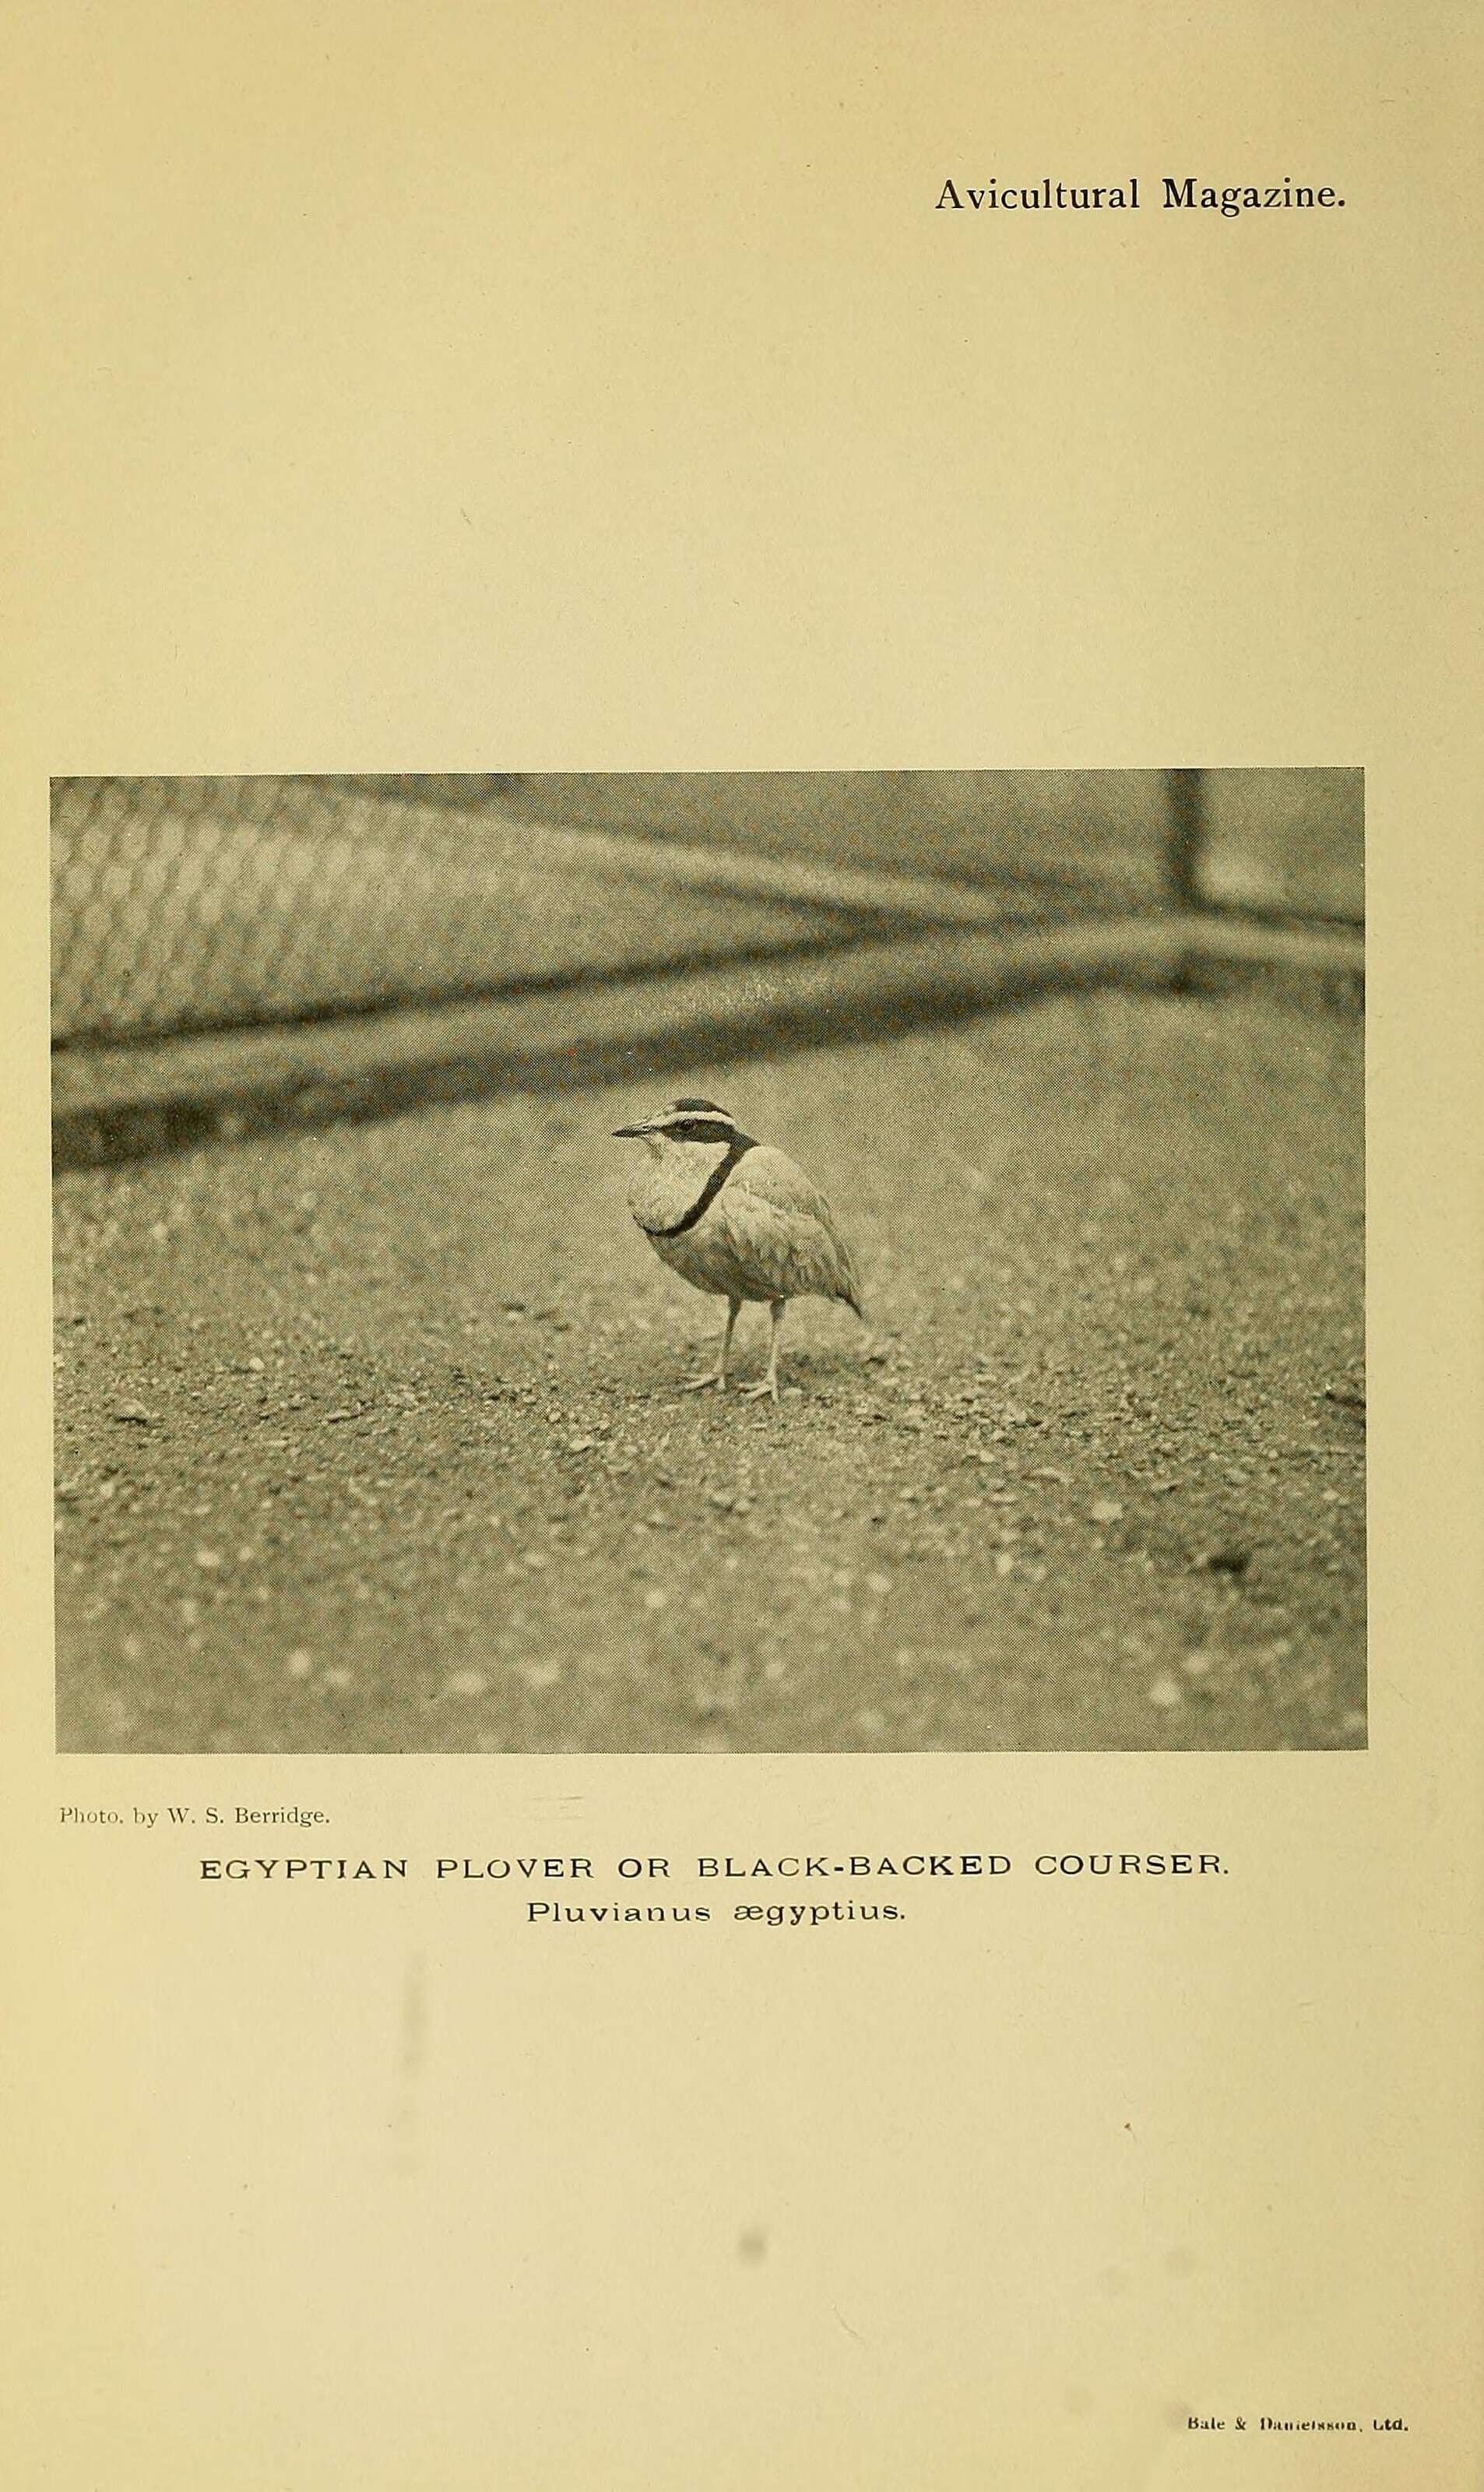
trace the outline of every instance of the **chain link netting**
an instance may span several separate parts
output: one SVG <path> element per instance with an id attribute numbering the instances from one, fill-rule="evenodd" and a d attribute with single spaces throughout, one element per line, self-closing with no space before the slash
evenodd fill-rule
<path id="1" fill-rule="evenodd" d="M 488 790 L 464 805 L 409 802 L 365 785 L 288 780 L 61 779 L 52 788 L 52 1027 L 54 1044 L 101 1042 L 281 1022 L 403 1002 L 438 1000 L 707 956 L 719 949 L 798 943 L 816 931 L 807 913 L 693 900 L 682 905 L 616 877 L 549 871 L 531 828 L 495 811 Z"/>
<path id="2" fill-rule="evenodd" d="M 677 834 L 784 855 L 880 866 L 903 860 L 999 891 L 1008 916 L 1173 902 L 1168 845 L 1178 830 L 1168 783 L 1198 773 L 632 775 L 590 778 L 59 778 L 52 783 L 52 1030 L 56 1045 L 112 1043 L 476 994 L 839 940 L 843 912 L 796 897 L 673 886 L 595 867 L 595 843 Z M 1265 775 L 1309 784 L 1278 807 L 1239 803 L 1235 785 L 1263 773 L 1204 773 L 1212 796 L 1206 896 L 1304 905 L 1314 913 L 1359 916 L 1359 773 L 1320 771 Z M 565 848 L 551 822 L 582 825 L 587 844 Z"/>

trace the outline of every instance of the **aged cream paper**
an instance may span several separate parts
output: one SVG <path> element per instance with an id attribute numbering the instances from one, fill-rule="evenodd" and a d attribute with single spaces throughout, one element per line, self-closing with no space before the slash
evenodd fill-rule
<path id="1" fill-rule="evenodd" d="M 1478 2484 L 1480 1347 L 1473 407 L 1478 29 L 1462 9 L 1110 8 L 600 7 L 64 6 L 13 19 L 7 516 L 17 626 L 7 672 L 5 1515 L 11 2481 L 70 2492 L 754 2492 L 754 2487 L 1467 2487 Z M 1165 765 L 1365 764 L 1370 863 L 1372 1654 L 1369 1752 L 1204 1757 L 130 1759 L 55 1755 L 50 1691 L 45 862 L 49 772 Z M 1032 1877 L 943 1883 L 894 1931 L 665 1933 L 531 1931 L 489 1881 L 266 1887 L 201 1881 L 196 1839 L 133 1814 L 212 1804 L 326 1809 L 339 1854 L 695 1860 L 703 1854 L 1116 1849 L 1220 1853 L 1223 1880 L 1094 1888 Z M 1137 215 L 936 209 L 944 185 L 1120 182 L 1141 180 Z M 1331 187 L 1344 208 L 1238 213 L 1157 205 L 1163 179 Z M 1261 2432 L 1261 2418 L 1358 2420 L 1353 2436 Z"/>

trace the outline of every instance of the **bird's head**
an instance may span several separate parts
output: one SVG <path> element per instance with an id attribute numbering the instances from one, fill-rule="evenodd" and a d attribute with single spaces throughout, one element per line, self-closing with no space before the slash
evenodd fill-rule
<path id="1" fill-rule="evenodd" d="M 681 1153 L 708 1171 L 742 1138 L 733 1116 L 711 1101 L 692 1097 L 673 1100 L 641 1121 L 613 1130 L 615 1139 L 639 1139 L 654 1157 Z"/>

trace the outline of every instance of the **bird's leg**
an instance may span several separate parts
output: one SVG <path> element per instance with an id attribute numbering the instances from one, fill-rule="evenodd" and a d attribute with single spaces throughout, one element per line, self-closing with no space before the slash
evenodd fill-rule
<path id="1" fill-rule="evenodd" d="M 778 1361 L 781 1323 L 785 1313 L 787 1300 L 776 1299 L 770 1302 L 771 1328 L 769 1360 L 764 1378 L 757 1383 L 742 1388 L 748 1398 L 758 1398 L 769 1394 L 775 1403 L 779 1401 Z"/>
<path id="2" fill-rule="evenodd" d="M 715 1383 L 725 1391 L 728 1381 L 728 1364 L 731 1340 L 742 1303 L 740 1299 L 733 1298 L 728 1301 L 728 1312 L 722 1344 L 719 1366 L 714 1370 L 686 1381 L 682 1389 L 689 1391 L 703 1389 Z"/>

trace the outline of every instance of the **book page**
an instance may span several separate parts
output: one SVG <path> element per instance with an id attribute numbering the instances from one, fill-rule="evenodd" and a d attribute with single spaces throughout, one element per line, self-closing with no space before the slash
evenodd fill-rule
<path id="1" fill-rule="evenodd" d="M 17 587 L 8 699 L 6 1673 L 11 2480 L 72 2492 L 472 2492 L 1417 2487 L 1478 2483 L 1480 1403 L 1474 430 L 1476 28 L 1448 5 L 1307 20 L 1255 0 L 1220 12 L 604 8 L 195 12 L 131 0 L 16 22 L 7 538 Z"/>

